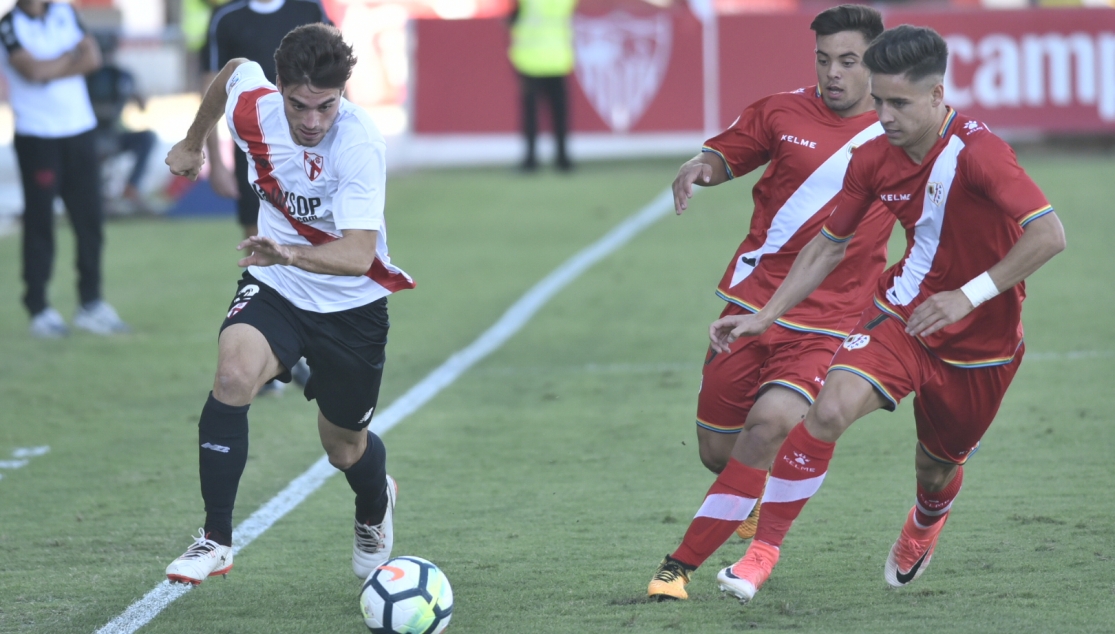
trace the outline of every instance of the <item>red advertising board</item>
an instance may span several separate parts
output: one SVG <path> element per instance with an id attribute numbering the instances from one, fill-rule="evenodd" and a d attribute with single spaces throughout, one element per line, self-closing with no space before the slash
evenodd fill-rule
<path id="1" fill-rule="evenodd" d="M 604 13 L 578 15 L 575 24 L 578 65 L 572 84 L 573 129 L 580 132 L 692 132 L 704 129 L 704 95 L 719 94 L 719 127 L 725 126 L 748 104 L 765 95 L 814 83 L 810 13 L 725 15 L 718 18 L 715 92 L 703 80 L 703 27 L 686 9 L 632 11 L 626 7 Z M 1010 11 L 957 10 L 933 12 L 889 11 L 884 14 L 888 25 L 907 23 L 933 27 L 945 37 L 951 48 L 945 100 L 994 128 L 1055 133 L 1115 132 L 1115 9 L 1030 10 Z M 508 30 L 503 20 L 418 21 L 413 127 L 418 134 L 512 132 L 518 128 L 517 79 L 507 59 Z"/>

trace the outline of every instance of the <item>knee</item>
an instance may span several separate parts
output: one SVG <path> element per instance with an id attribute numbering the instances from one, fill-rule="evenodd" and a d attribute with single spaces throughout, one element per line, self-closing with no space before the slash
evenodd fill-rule
<path id="1" fill-rule="evenodd" d="M 219 366 L 214 382 L 213 393 L 215 398 L 224 403 L 231 405 L 243 405 L 251 401 L 257 388 L 258 377 L 241 366 L 233 364 L 224 364 Z"/>
<path id="2" fill-rule="evenodd" d="M 820 440 L 834 443 L 856 418 L 836 399 L 819 399 L 814 403 L 806 417 L 809 432 Z"/>
<path id="3" fill-rule="evenodd" d="M 792 429 L 801 420 L 788 419 L 784 417 L 768 416 L 751 416 L 744 429 L 747 443 L 759 446 L 777 448 L 785 439 Z"/>
<path id="4" fill-rule="evenodd" d="M 710 471 L 715 474 L 721 473 L 727 465 L 729 454 L 722 452 L 718 452 L 711 448 L 702 446 L 699 453 L 702 464 Z"/>
<path id="5" fill-rule="evenodd" d="M 337 469 L 343 471 L 347 471 L 360 460 L 364 453 L 365 448 L 361 444 L 357 442 L 337 440 L 336 439 L 327 443 L 323 442 L 323 447 L 327 454 L 330 464 Z"/>
<path id="6" fill-rule="evenodd" d="M 936 492 L 942 490 L 947 487 L 954 477 L 957 469 L 957 465 L 952 465 L 940 463 L 932 464 L 919 464 L 916 468 L 916 477 L 919 485 L 929 492 Z"/>
<path id="7" fill-rule="evenodd" d="M 738 434 L 698 434 L 698 441 L 699 455 L 702 463 L 708 470 L 715 474 L 721 473 L 727 465 L 731 455 L 731 450 L 734 442 L 724 442 L 729 439 L 734 441 Z"/>

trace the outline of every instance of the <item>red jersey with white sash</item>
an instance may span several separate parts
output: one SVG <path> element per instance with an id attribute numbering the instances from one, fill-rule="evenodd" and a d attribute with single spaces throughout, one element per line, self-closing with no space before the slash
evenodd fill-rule
<path id="1" fill-rule="evenodd" d="M 368 115 L 361 109 L 342 98 L 334 124 L 316 147 L 302 147 L 292 138 L 284 111 L 283 97 L 265 77 L 257 62 L 240 64 L 226 85 L 228 96 L 225 115 L 234 140 L 249 157 L 249 178 L 252 188 L 261 201 L 258 222 L 259 234 L 288 245 L 320 245 L 340 238 L 343 229 L 378 231 L 375 262 L 365 276 L 344 276 L 313 273 L 291 266 L 249 267 L 249 272 L 300 309 L 322 313 L 335 312 L 366 305 L 396 291 L 415 287 L 413 280 L 389 260 L 384 212 L 386 172 L 384 139 Z"/>
<path id="2" fill-rule="evenodd" d="M 843 119 L 825 105 L 815 86 L 763 98 L 745 109 L 729 129 L 706 142 L 704 151 L 717 153 L 725 162 L 731 179 L 770 163 L 753 190 L 754 208 L 749 233 L 737 251 L 716 291 L 723 299 L 755 312 L 764 307 L 786 276 L 799 252 L 820 230 L 829 213 L 826 206 L 840 190 L 853 150 L 883 133 L 874 111 Z M 886 263 L 886 246 L 894 221 L 879 204 L 868 211 L 858 236 L 849 246 L 846 258 L 815 292 L 775 322 L 794 330 L 845 337 L 870 299 L 873 285 Z"/>
<path id="3" fill-rule="evenodd" d="M 844 187 L 822 233 L 838 243 L 851 237 L 867 211 L 881 201 L 906 229 L 908 245 L 904 258 L 881 277 L 875 293 L 876 306 L 904 322 L 925 299 L 939 292 L 956 290 L 1003 259 L 1020 237 L 1028 223 L 1053 211 L 1043 193 L 1018 164 L 1013 150 L 982 123 L 960 115 L 950 108 L 935 145 L 919 164 L 913 162 L 902 148 L 892 146 L 882 137 L 858 148 L 847 172 Z M 1010 363 L 1022 342 L 1021 306 L 1026 294 L 1023 282 L 979 306 L 960 321 L 919 340 L 944 362 L 961 367 L 982 367 Z"/>

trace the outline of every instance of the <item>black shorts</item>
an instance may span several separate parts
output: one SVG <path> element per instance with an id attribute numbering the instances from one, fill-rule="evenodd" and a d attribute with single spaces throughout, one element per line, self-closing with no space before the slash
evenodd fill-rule
<path id="1" fill-rule="evenodd" d="M 237 200 L 237 211 L 238 221 L 241 226 L 248 226 L 257 225 L 260 201 L 249 181 L 248 163 L 247 156 L 239 147 L 234 147 L 235 176 L 239 191 L 239 196 Z"/>
<path id="2" fill-rule="evenodd" d="M 359 430 L 367 427 L 377 404 L 383 369 L 389 324 L 386 297 L 356 308 L 330 313 L 320 313 L 303 310 L 293 305 L 276 291 L 245 272 L 238 284 L 238 291 L 230 306 L 220 331 L 234 324 L 249 324 L 261 332 L 285 369 L 276 379 L 287 383 L 292 379 L 289 370 L 304 355 L 312 372 L 304 391 L 307 400 L 316 399 L 322 414 L 331 422 L 346 429 Z"/>

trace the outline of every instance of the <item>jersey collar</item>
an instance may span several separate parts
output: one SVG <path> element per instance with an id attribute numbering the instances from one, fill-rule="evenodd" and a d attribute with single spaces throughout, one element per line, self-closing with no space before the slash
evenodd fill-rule
<path id="1" fill-rule="evenodd" d="M 938 133 L 939 137 L 943 138 L 947 133 L 957 114 L 957 113 L 951 106 L 946 106 L 947 110 L 947 115 Z"/>
<path id="2" fill-rule="evenodd" d="M 249 3 L 249 9 L 256 13 L 263 14 L 268 14 L 276 12 L 281 9 L 285 2 L 285 0 L 279 0 L 268 3 L 259 2 L 255 0 L 251 0 Z"/>

